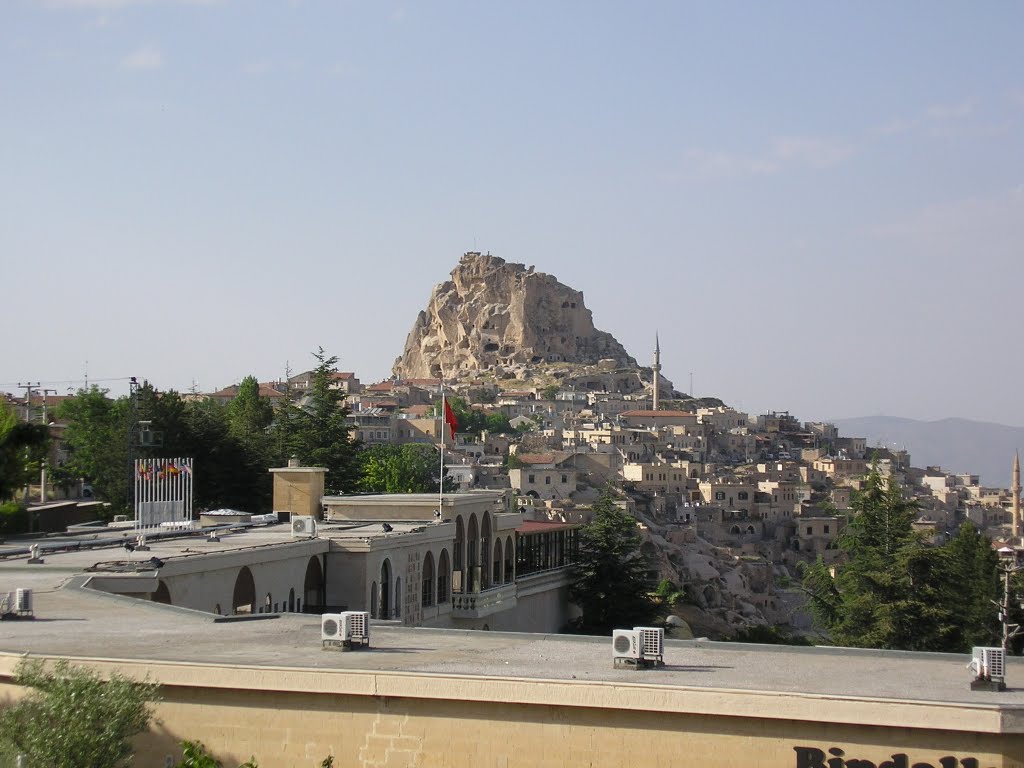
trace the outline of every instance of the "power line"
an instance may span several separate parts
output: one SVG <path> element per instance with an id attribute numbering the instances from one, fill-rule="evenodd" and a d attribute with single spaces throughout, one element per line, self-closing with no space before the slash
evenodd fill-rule
<path id="1" fill-rule="evenodd" d="M 66 380 L 57 380 L 40 382 L 36 382 L 33 386 L 37 387 L 41 385 L 49 385 L 72 384 L 83 381 L 83 379 L 68 379 Z M 100 379 L 94 378 L 88 380 L 92 382 L 107 382 L 130 381 L 132 377 L 127 376 L 125 377 L 101 378 Z M 0 387 L 20 387 L 22 382 L 8 382 L 6 383 L 0 383 Z"/>

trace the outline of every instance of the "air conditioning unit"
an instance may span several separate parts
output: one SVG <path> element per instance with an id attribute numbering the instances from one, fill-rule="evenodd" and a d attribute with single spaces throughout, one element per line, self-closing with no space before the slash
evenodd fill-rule
<path id="1" fill-rule="evenodd" d="M 292 536 L 295 538 L 311 538 L 316 536 L 316 519 L 312 516 L 292 516 L 291 523 Z"/>
<path id="2" fill-rule="evenodd" d="M 623 662 L 637 664 L 642 661 L 643 657 L 640 632 L 636 630 L 625 630 L 615 629 L 612 635 L 612 651 L 613 661 L 616 666 Z"/>
<path id="3" fill-rule="evenodd" d="M 321 637 L 323 646 L 330 645 L 345 648 L 350 648 L 356 644 L 368 646 L 370 630 L 369 613 L 360 611 L 345 611 L 340 613 L 330 613 L 321 615 Z"/>
<path id="4" fill-rule="evenodd" d="M 972 684 L 972 688 L 977 687 L 987 688 L 991 686 L 998 690 L 1005 690 L 1006 651 L 1000 647 L 973 647 L 972 652 L 972 661 L 969 666 L 975 674 L 976 679 Z"/>
<path id="5" fill-rule="evenodd" d="M 14 599 L 14 611 L 20 615 L 32 614 L 32 589 L 20 588 L 15 590 Z"/>
<path id="6" fill-rule="evenodd" d="M 346 635 L 345 639 L 349 644 L 356 643 L 360 643 L 364 645 L 369 645 L 370 629 L 369 613 L 362 611 L 346 611 L 341 614 L 345 623 L 345 631 Z"/>
<path id="7" fill-rule="evenodd" d="M 333 644 L 339 644 L 345 641 L 345 625 L 342 614 L 329 613 L 321 615 L 321 630 L 322 646 L 329 642 Z"/>
<path id="8" fill-rule="evenodd" d="M 656 662 L 660 664 L 664 664 L 663 658 L 664 654 L 664 629 L 660 628 L 644 627 L 634 627 L 634 631 L 639 633 L 642 658 L 646 661 Z"/>

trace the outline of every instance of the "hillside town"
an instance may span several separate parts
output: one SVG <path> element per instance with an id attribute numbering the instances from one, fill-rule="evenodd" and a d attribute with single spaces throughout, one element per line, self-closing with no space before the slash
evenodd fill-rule
<path id="1" fill-rule="evenodd" d="M 968 520 L 998 548 L 1020 546 L 1019 469 L 1015 463 L 1011 488 L 982 487 L 977 475 L 948 473 L 936 466 L 917 468 L 906 450 L 867 445 L 865 438 L 843 435 L 830 423 L 804 422 L 786 410 L 751 415 L 711 398 L 696 398 L 677 391 L 662 374 L 660 343 L 654 338 L 651 366 L 640 366 L 610 335 L 595 330 L 579 293 L 531 269 L 475 252 L 464 255 L 450 282 L 436 288 L 427 312 L 421 313 L 390 379 L 365 385 L 354 372 L 332 372 L 330 386 L 343 395 L 349 432 L 359 446 L 443 446 L 446 493 L 496 490 L 509 496 L 515 509 L 532 520 L 579 526 L 590 521 L 591 505 L 605 488 L 616 488 L 619 505 L 637 520 L 651 563 L 650 583 L 670 583 L 687 597 L 674 619 L 694 633 L 725 637 L 748 625 L 770 625 L 801 633 L 813 628 L 798 577 L 798 563 L 820 559 L 831 565 L 839 555 L 835 542 L 850 518 L 851 501 L 872 468 L 916 504 L 915 530 L 937 545 L 945 542 Z M 99 505 L 88 482 L 28 488 L 38 508 L 60 510 L 57 520 L 82 522 L 97 515 Z M 64 425 L 51 417 L 62 398 L 45 392 L 8 400 L 23 420 L 47 422 L 53 440 L 49 465 L 60 466 L 67 459 L 61 438 Z M 302 409 L 311 395 L 313 370 L 259 384 L 259 397 L 272 405 L 287 400 Z M 183 399 L 228 405 L 239 393 L 238 384 L 210 392 L 187 392 Z M 447 439 L 441 400 L 458 405 L 464 426 Z M 466 431 L 466 422 L 502 428 Z"/>

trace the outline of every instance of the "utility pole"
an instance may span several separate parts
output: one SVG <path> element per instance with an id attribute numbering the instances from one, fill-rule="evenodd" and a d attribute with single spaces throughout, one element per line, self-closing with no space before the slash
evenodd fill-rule
<path id="1" fill-rule="evenodd" d="M 1001 603 L 995 603 L 999 608 L 999 620 L 1002 627 L 1002 641 L 1001 646 L 1004 651 L 1009 652 L 1010 641 L 1024 633 L 1024 627 L 1009 621 L 1011 594 L 1011 576 L 1024 569 L 1024 565 L 1001 564 L 1000 569 L 1003 575 L 1003 593 Z"/>
<path id="2" fill-rule="evenodd" d="M 45 457 L 41 464 L 40 495 L 40 503 L 45 504 L 47 500 L 47 495 L 46 491 L 47 483 L 47 460 Z M 42 389 L 43 400 L 42 401 L 42 425 L 49 431 L 47 400 L 48 394 L 55 394 L 58 392 L 53 389 Z"/>
<path id="3" fill-rule="evenodd" d="M 40 387 L 40 382 L 33 383 L 29 382 L 23 384 L 19 382 L 16 386 L 25 390 L 25 400 L 24 421 L 31 424 L 32 404 L 31 406 L 32 392 Z M 27 484 L 24 489 L 24 504 L 27 506 L 29 502 L 29 487 Z"/>

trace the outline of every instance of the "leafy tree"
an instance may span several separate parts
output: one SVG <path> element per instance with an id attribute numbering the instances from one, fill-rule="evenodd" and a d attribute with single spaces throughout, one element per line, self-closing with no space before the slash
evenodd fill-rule
<path id="1" fill-rule="evenodd" d="M 83 479 L 91 483 L 96 498 L 110 502 L 114 512 L 123 510 L 126 502 L 128 476 L 128 449 L 127 445 L 130 410 L 127 398 L 109 399 L 106 391 L 93 386 L 86 390 L 79 390 L 76 395 L 63 401 L 58 408 L 58 418 L 67 425 L 63 435 L 69 458 L 58 472 L 58 481 L 66 482 Z"/>
<path id="2" fill-rule="evenodd" d="M 12 497 L 18 489 L 25 487 L 29 482 L 38 476 L 40 465 L 45 458 L 49 443 L 48 429 L 45 425 L 31 424 L 19 420 L 13 409 L 4 402 L 0 402 L 0 502 Z"/>
<path id="3" fill-rule="evenodd" d="M 222 763 L 211 755 L 205 746 L 199 741 L 192 742 L 187 740 L 182 742 L 183 755 L 182 760 L 177 763 L 175 768 L 223 768 Z M 254 756 L 247 761 L 238 768 L 258 768 L 258 764 Z"/>
<path id="4" fill-rule="evenodd" d="M 1002 595 L 998 569 L 998 555 L 993 551 L 990 540 L 979 532 L 969 521 L 960 526 L 957 535 L 944 547 L 950 555 L 950 577 L 955 585 L 955 598 L 961 606 L 960 614 L 963 631 L 962 648 L 966 650 L 974 646 L 998 645 L 1001 632 L 997 612 L 992 604 Z"/>
<path id="5" fill-rule="evenodd" d="M 494 433 L 508 433 L 513 431 L 507 416 L 499 411 L 488 413 L 480 409 L 473 409 L 463 397 L 449 397 L 447 401 L 457 419 L 459 433 L 478 435 L 484 430 Z M 439 399 L 435 406 L 435 414 L 440 414 L 441 405 Z"/>
<path id="6" fill-rule="evenodd" d="M 355 492 L 359 480 L 356 462 L 356 447 L 347 418 L 350 412 L 344 405 L 345 393 L 332 386 L 332 374 L 337 372 L 337 356 L 328 357 L 321 346 L 314 356 L 318 363 L 312 374 L 312 388 L 307 402 L 290 415 L 288 442 L 301 462 L 309 466 L 321 466 L 327 469 L 325 488 L 327 493 Z"/>
<path id="7" fill-rule="evenodd" d="M 0 503 L 0 534 L 13 534 L 28 532 L 30 522 L 27 507 L 20 503 L 16 502 L 11 502 L 7 503 Z"/>
<path id="8" fill-rule="evenodd" d="M 667 607 L 673 607 L 681 602 L 685 599 L 685 593 L 679 589 L 675 583 L 667 579 L 663 579 L 658 585 L 652 596 L 661 604 Z"/>
<path id="9" fill-rule="evenodd" d="M 544 387 L 541 391 L 541 395 L 544 400 L 554 400 L 561 389 L 558 384 L 552 384 Z"/>
<path id="10" fill-rule="evenodd" d="M 59 661 L 48 669 L 39 660 L 23 660 L 18 664 L 15 680 L 18 684 L 36 689 L 0 713 L 0 741 L 13 746 L 17 752 L 26 755 L 29 765 L 53 768 L 112 768 L 128 765 L 132 754 L 132 737 L 148 729 L 152 716 L 149 704 L 156 700 L 157 691 L 154 685 L 133 680 L 116 674 L 106 681 L 94 672 Z"/>
<path id="11" fill-rule="evenodd" d="M 231 431 L 226 407 L 213 400 L 205 400 L 186 404 L 185 423 L 188 435 L 188 444 L 181 447 L 183 454 L 194 458 L 193 482 L 196 506 L 200 508 L 228 507 L 256 512 L 270 510 L 271 480 L 267 470 L 269 466 L 267 456 L 254 445 L 241 441 Z"/>
<path id="12" fill-rule="evenodd" d="M 376 493 L 436 493 L 439 489 L 438 477 L 440 470 L 438 451 L 432 446 L 420 444 L 376 445 L 362 449 L 358 456 L 361 474 L 359 487 L 361 491 Z"/>
<path id="13" fill-rule="evenodd" d="M 273 406 L 268 399 L 259 395 L 259 382 L 251 375 L 244 378 L 235 397 L 227 406 L 227 416 L 231 434 L 242 444 L 251 455 L 260 456 L 269 453 L 268 433 L 274 418 Z"/>
<path id="14" fill-rule="evenodd" d="M 579 628 L 585 631 L 608 634 L 615 628 L 632 627 L 650 621 L 658 609 L 648 593 L 648 573 L 652 567 L 650 561 L 640 550 L 641 538 L 634 519 L 618 507 L 610 489 L 606 488 L 592 507 L 593 520 L 581 529 L 579 559 L 575 567 L 574 582 L 570 588 L 570 598 L 583 610 Z"/>
<path id="15" fill-rule="evenodd" d="M 873 466 L 864 488 L 852 500 L 853 517 L 837 543 L 847 558 L 832 570 L 820 559 L 804 569 L 804 586 L 809 595 L 811 608 L 836 644 L 849 646 L 908 650 L 963 651 L 970 647 L 970 638 L 979 636 L 979 630 L 967 626 L 985 613 L 989 593 L 984 571 L 990 561 L 981 552 L 980 542 L 966 531 L 962 539 L 947 547 L 930 547 L 912 530 L 915 504 L 905 499 L 896 483 L 885 481 Z"/>

